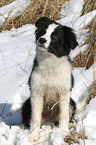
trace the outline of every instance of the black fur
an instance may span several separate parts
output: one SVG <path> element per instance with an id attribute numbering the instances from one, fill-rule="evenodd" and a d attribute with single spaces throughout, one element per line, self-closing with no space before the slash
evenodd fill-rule
<path id="1" fill-rule="evenodd" d="M 72 113 L 70 118 L 70 122 L 73 122 L 75 113 L 76 111 L 76 105 L 75 101 L 71 98 L 70 99 L 70 106 L 72 110 Z"/>
<path id="2" fill-rule="evenodd" d="M 38 62 L 35 56 L 33 67 L 30 74 L 29 81 L 28 79 L 29 88 L 31 88 L 31 77 L 33 72 L 38 65 Z"/>
<path id="3" fill-rule="evenodd" d="M 22 123 L 23 123 L 25 127 L 29 128 L 30 126 L 31 112 L 31 99 L 29 97 L 25 102 L 22 107 Z"/>

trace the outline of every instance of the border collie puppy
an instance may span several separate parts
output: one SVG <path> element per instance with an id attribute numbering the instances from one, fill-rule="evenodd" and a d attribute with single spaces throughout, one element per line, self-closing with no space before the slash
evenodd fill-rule
<path id="1" fill-rule="evenodd" d="M 34 61 L 34 66 L 32 71 L 30 83 L 31 85 L 31 97 L 24 104 L 22 108 L 22 114 L 23 122 L 25 126 L 30 126 L 30 132 L 31 130 L 30 139 L 31 141 L 35 141 L 39 139 L 40 128 L 41 122 L 44 117 L 50 120 L 54 120 L 55 121 L 59 120 L 59 128 L 64 131 L 68 133 L 69 133 L 69 129 L 68 125 L 71 118 L 71 121 L 74 114 L 74 110 L 76 109 L 75 103 L 72 99 L 70 99 L 71 94 L 72 82 L 72 78 L 71 71 L 72 69 L 70 60 L 68 54 L 69 56 L 70 50 L 75 48 L 78 44 L 76 38 L 76 37 L 73 31 L 70 27 L 64 26 L 46 17 L 41 17 L 43 18 L 38 19 L 35 24 L 36 28 L 37 28 L 35 32 L 36 38 L 36 46 L 37 44 L 36 53 L 36 57 Z M 53 115 L 51 118 L 51 111 Z M 52 108 L 53 104 L 54 106 L 52 110 Z M 71 112 L 70 114 L 69 116 L 69 112 Z M 47 117 L 45 116 L 50 115 Z"/>

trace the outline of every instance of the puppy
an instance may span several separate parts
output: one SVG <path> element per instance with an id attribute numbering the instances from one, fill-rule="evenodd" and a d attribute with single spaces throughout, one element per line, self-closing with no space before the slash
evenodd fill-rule
<path id="1" fill-rule="evenodd" d="M 41 122 L 42 118 L 46 117 L 47 109 L 49 113 L 49 119 L 55 118 L 57 121 L 59 118 L 59 128 L 64 131 L 68 133 L 69 133 L 69 120 L 73 120 L 72 119 L 74 115 L 74 110 L 76 110 L 76 106 L 74 100 L 70 99 L 72 86 L 72 82 L 73 78 L 71 72 L 72 68 L 71 63 L 69 56 L 68 56 L 71 50 L 75 48 L 78 44 L 76 38 L 76 37 L 73 31 L 70 27 L 64 26 L 46 17 L 41 17 L 43 18 L 38 19 L 35 24 L 36 28 L 37 28 L 35 32 L 37 49 L 36 47 L 36 56 L 34 61 L 34 65 L 32 71 L 30 80 L 31 92 L 31 98 L 27 100 L 24 104 L 22 108 L 22 114 L 23 122 L 25 126 L 30 126 L 30 132 L 31 130 L 30 139 L 32 141 L 37 141 L 39 137 L 40 129 Z M 50 117 L 51 111 L 55 112 L 54 114 L 53 112 L 53 117 Z M 71 117 L 69 117 L 69 110 L 72 110 L 70 111 Z M 55 105 L 52 110 L 52 106 L 54 105 L 55 103 Z M 70 108 L 72 109 L 69 109 L 69 105 L 70 103 Z"/>

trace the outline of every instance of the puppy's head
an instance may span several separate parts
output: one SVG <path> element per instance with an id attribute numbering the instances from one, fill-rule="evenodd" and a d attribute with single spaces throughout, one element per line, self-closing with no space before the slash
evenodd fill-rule
<path id="1" fill-rule="evenodd" d="M 75 34 L 71 28 L 66 26 L 63 26 L 53 20 L 50 20 L 50 19 L 46 17 L 41 17 L 43 18 L 38 19 L 35 24 L 35 25 L 37 28 L 35 32 L 36 37 L 36 41 L 38 49 L 41 49 L 39 50 L 44 51 L 52 53 L 58 57 L 65 56 L 69 54 L 72 48 L 73 50 L 78 44 L 78 42 L 77 42 Z"/>

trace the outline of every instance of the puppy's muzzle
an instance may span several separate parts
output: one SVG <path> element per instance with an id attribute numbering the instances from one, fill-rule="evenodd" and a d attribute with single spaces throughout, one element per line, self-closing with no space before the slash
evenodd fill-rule
<path id="1" fill-rule="evenodd" d="M 37 47 L 41 47 L 41 48 L 45 49 L 44 43 L 45 44 L 46 43 L 46 39 L 41 37 L 37 40 Z M 41 50 L 41 49 L 40 48 L 40 50 Z"/>
<path id="2" fill-rule="evenodd" d="M 44 45 L 45 41 L 46 42 L 45 38 L 40 38 L 39 41 L 40 44 L 43 45 Z"/>

